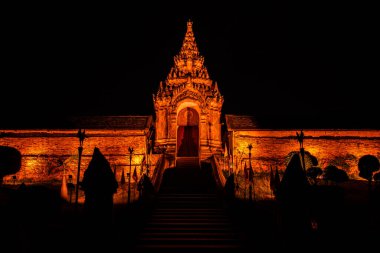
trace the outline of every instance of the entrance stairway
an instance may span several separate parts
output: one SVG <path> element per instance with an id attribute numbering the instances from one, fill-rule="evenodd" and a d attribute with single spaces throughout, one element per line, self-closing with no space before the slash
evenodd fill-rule
<path id="1" fill-rule="evenodd" d="M 223 207 L 221 199 L 218 195 L 216 189 L 215 181 L 212 175 L 212 170 L 210 166 L 203 166 L 202 168 L 196 167 L 190 168 L 186 167 L 169 169 L 165 171 L 157 201 L 150 217 L 139 235 L 136 248 L 136 252 L 234 252 L 239 251 L 241 244 L 240 237 L 236 230 L 234 225 L 229 219 Z"/>
<path id="2" fill-rule="evenodd" d="M 177 157 L 176 164 L 177 168 L 190 168 L 190 169 L 194 168 L 198 168 L 199 166 L 199 157 Z"/>

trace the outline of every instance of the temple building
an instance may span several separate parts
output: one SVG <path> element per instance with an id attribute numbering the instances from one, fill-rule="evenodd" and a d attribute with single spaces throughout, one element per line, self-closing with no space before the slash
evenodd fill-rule
<path id="1" fill-rule="evenodd" d="M 268 173 L 270 167 L 277 167 L 282 171 L 285 167 L 285 159 L 290 152 L 300 150 L 295 134 L 300 129 L 264 129 L 257 127 L 254 116 L 246 115 L 222 115 L 223 96 L 216 81 L 212 80 L 205 65 L 205 59 L 200 53 L 196 42 L 191 21 L 187 23 L 184 40 L 178 54 L 174 58 L 174 63 L 165 80 L 159 82 L 157 91 L 153 96 L 155 116 L 113 116 L 72 118 L 64 128 L 50 129 L 0 129 L 0 146 L 12 146 L 22 153 L 22 169 L 15 175 L 10 175 L 4 178 L 4 182 L 25 183 L 60 183 L 63 176 L 69 176 L 74 182 L 78 165 L 78 139 L 76 135 L 79 128 L 86 129 L 86 137 L 83 148 L 81 177 L 91 158 L 94 147 L 98 147 L 109 161 L 117 178 L 121 178 L 121 174 L 137 170 L 139 175 L 146 173 L 155 178 L 158 167 L 193 166 L 213 160 L 220 170 L 227 170 L 239 173 L 243 170 L 251 151 L 252 166 L 257 175 Z M 357 162 L 360 157 L 369 153 L 380 158 L 380 130 L 355 130 L 305 129 L 305 149 L 318 158 L 320 168 L 332 164 L 344 169 L 351 178 L 358 178 Z M 128 152 L 129 146 L 134 148 L 133 155 Z M 222 133 L 222 122 L 226 127 Z M 250 144 L 253 150 L 247 149 Z"/>
<path id="2" fill-rule="evenodd" d="M 222 149 L 221 130 L 221 111 L 223 103 L 223 97 L 219 91 L 217 83 L 210 79 L 208 71 L 204 64 L 204 57 L 200 55 L 195 39 L 192 27 L 192 21 L 187 22 L 187 29 L 181 50 L 178 55 L 174 57 L 174 65 L 171 69 L 165 81 L 160 83 L 159 89 L 153 97 L 156 116 L 155 127 L 156 131 L 155 140 L 155 146 L 160 147 L 165 146 L 167 151 L 175 156 L 176 162 L 192 162 L 199 163 L 200 160 L 209 158 L 211 155 L 220 153 Z"/>

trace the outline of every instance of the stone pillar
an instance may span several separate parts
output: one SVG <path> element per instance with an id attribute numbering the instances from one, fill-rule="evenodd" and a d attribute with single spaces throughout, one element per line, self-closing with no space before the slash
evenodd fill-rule
<path id="1" fill-rule="evenodd" d="M 167 137 L 166 138 L 166 133 L 165 129 L 167 129 L 166 115 L 166 111 L 165 108 L 161 108 L 157 110 L 156 111 L 156 120 L 155 124 L 156 134 L 156 141 L 159 143 L 164 142 Z"/>

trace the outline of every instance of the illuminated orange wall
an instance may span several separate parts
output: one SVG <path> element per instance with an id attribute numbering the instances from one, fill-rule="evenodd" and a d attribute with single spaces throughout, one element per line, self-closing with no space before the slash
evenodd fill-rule
<path id="1" fill-rule="evenodd" d="M 65 130 L 41 131 L 29 130 L 7 131 L 1 130 L 0 144 L 17 148 L 22 153 L 22 168 L 17 174 L 17 184 L 24 182 L 28 184 L 35 183 L 48 183 L 60 186 L 65 171 L 66 175 L 72 174 L 75 183 L 78 158 L 77 152 L 78 142 L 75 131 Z M 248 144 L 252 143 L 252 165 L 256 172 L 255 189 L 257 198 L 271 198 L 268 173 L 270 165 L 278 166 L 281 171 L 285 169 L 285 157 L 292 151 L 299 150 L 299 145 L 295 137 L 296 130 L 281 131 L 277 130 L 257 130 L 253 131 L 234 131 L 234 169 L 241 172 L 243 162 L 248 160 Z M 347 171 L 351 178 L 358 178 L 357 162 L 360 157 L 366 154 L 376 155 L 380 160 L 380 131 L 314 130 L 305 130 L 304 148 L 317 157 L 322 168 L 330 164 L 334 164 Z M 84 150 L 81 165 L 81 178 L 91 158 L 94 147 L 98 147 L 110 162 L 112 168 L 118 164 L 116 178 L 120 182 L 122 168 L 126 174 L 129 170 L 128 146 L 134 147 L 136 155 L 133 156 L 133 170 L 135 165 L 139 176 L 141 171 L 141 161 L 145 152 L 145 138 L 143 131 L 131 130 L 118 131 L 106 130 L 86 130 L 89 138 L 84 141 Z M 125 203 L 127 199 L 127 184 L 120 186 L 114 197 L 114 203 Z M 149 173 L 153 173 L 159 155 L 152 155 L 152 167 Z M 132 200 L 138 195 L 135 190 L 135 184 L 132 179 Z M 6 183 L 12 183 L 12 176 L 4 177 Z M 80 192 L 79 202 L 83 202 L 83 192 Z M 241 182 L 241 191 L 245 186 L 244 182 Z"/>
<path id="2" fill-rule="evenodd" d="M 22 168 L 16 175 L 18 181 L 29 182 L 61 182 L 64 171 L 72 176 L 75 181 L 78 158 L 78 139 L 76 135 L 76 130 L 2 130 L 2 136 L 0 140 L 0 144 L 17 148 L 22 153 Z M 356 178 L 358 173 L 357 168 L 358 159 L 365 154 L 371 154 L 380 158 L 380 131 L 346 130 L 305 130 L 304 148 L 318 158 L 321 168 L 333 163 L 347 171 L 352 178 Z M 281 131 L 277 130 L 257 130 L 253 131 L 234 131 L 234 168 L 241 169 L 241 160 L 248 159 L 248 144 L 252 143 L 252 164 L 256 171 L 268 171 L 269 165 L 278 165 L 282 171 L 285 167 L 284 158 L 292 151 L 298 150 L 299 146 L 295 136 L 296 130 Z M 143 130 L 86 130 L 89 138 L 85 139 L 81 167 L 82 176 L 91 158 L 94 147 L 98 147 L 110 162 L 112 167 L 116 165 L 124 165 L 125 171 L 129 170 L 128 146 L 134 147 L 135 151 L 132 164 L 136 166 L 139 173 L 142 158 L 145 153 L 145 138 Z M 118 178 L 123 166 L 118 166 L 117 173 Z M 153 155 L 152 160 L 153 165 L 159 156 Z M 4 181 L 10 180 L 11 176 L 7 176 Z"/>
<path id="3" fill-rule="evenodd" d="M 48 183 L 56 186 L 60 186 L 64 175 L 72 175 L 74 184 L 76 179 L 78 164 L 78 146 L 79 142 L 76 136 L 77 130 L 1 130 L 0 145 L 9 146 L 16 148 L 22 153 L 22 166 L 20 170 L 16 175 L 16 184 L 24 183 L 29 184 Z M 85 139 L 83 147 L 83 153 L 81 163 L 81 173 L 80 180 L 82 180 L 83 174 L 91 159 L 94 147 L 98 147 L 108 160 L 113 170 L 116 165 L 116 178 L 119 183 L 119 187 L 114 197 L 114 203 L 125 203 L 127 200 L 127 184 L 120 185 L 121 173 L 124 167 L 125 179 L 128 180 L 127 175 L 129 171 L 129 156 L 128 147 L 134 147 L 134 152 L 132 163 L 132 172 L 136 168 L 139 179 L 141 175 L 141 163 L 145 153 L 145 136 L 143 130 L 86 130 L 87 139 Z M 135 182 L 131 178 L 131 200 L 133 201 L 138 195 Z M 153 174 L 159 155 L 150 155 L 152 167 L 149 174 Z M 12 175 L 4 177 L 4 183 L 13 184 Z M 79 190 L 79 202 L 84 202 L 84 193 Z"/>
<path id="4" fill-rule="evenodd" d="M 61 182 L 64 171 L 67 175 L 71 174 L 76 181 L 78 161 L 78 146 L 79 142 L 76 136 L 77 130 L 54 130 L 50 131 L 44 130 L 29 130 L 3 131 L 0 140 L 0 145 L 10 146 L 18 149 L 22 155 L 22 165 L 21 169 L 16 175 L 18 181 L 29 182 Z M 88 137 L 84 142 L 82 159 L 81 164 L 81 177 L 91 158 L 94 147 L 98 147 L 109 161 L 113 170 L 115 165 L 119 165 L 117 168 L 117 172 L 121 171 L 123 166 L 129 170 L 126 165 L 129 164 L 129 156 L 128 147 L 133 147 L 135 151 L 133 158 L 132 165 L 137 166 L 137 170 L 140 171 L 140 167 L 143 156 L 145 153 L 145 137 L 142 130 L 85 130 Z M 4 177 L 5 181 L 10 180 L 11 176 Z"/>
<path id="5" fill-rule="evenodd" d="M 306 137 L 304 141 L 304 149 L 317 157 L 321 167 L 323 168 L 329 164 L 333 164 L 347 171 L 351 178 L 358 178 L 358 173 L 357 164 L 360 157 L 367 154 L 371 154 L 377 156 L 380 160 L 380 131 L 372 130 L 306 130 L 304 133 Z M 285 169 L 284 159 L 290 152 L 299 150 L 299 145 L 296 139 L 296 130 L 257 130 L 253 131 L 234 131 L 234 155 L 235 161 L 241 161 L 241 155 L 244 151 L 243 159 L 247 160 L 248 156 L 248 150 L 247 146 L 251 143 L 253 147 L 252 150 L 252 165 L 256 171 L 268 171 L 270 165 L 277 165 L 281 171 Z M 241 163 L 238 162 L 238 169 L 241 169 Z"/>

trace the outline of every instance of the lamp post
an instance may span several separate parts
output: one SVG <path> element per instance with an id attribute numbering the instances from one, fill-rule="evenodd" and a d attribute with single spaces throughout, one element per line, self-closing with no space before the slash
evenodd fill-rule
<path id="1" fill-rule="evenodd" d="M 79 140 L 78 155 L 79 153 L 78 162 L 77 178 L 76 183 L 76 191 L 75 204 L 78 205 L 78 202 L 79 186 L 80 170 L 81 158 L 83 150 L 83 143 L 85 138 L 86 138 L 85 134 L 85 130 L 81 131 L 83 130 L 79 129 L 77 135 L 77 136 Z"/>
<path id="2" fill-rule="evenodd" d="M 130 204 L 130 192 L 131 188 L 130 190 L 131 182 L 131 175 L 132 159 L 132 155 L 134 151 L 135 150 L 131 147 L 129 147 L 128 150 L 130 154 L 130 163 L 128 177 L 128 202 L 126 203 Z"/>
<path id="3" fill-rule="evenodd" d="M 305 171 L 306 171 L 305 162 L 305 158 L 304 160 L 305 153 L 303 145 L 304 135 L 303 131 L 301 129 L 300 135 L 297 131 L 296 133 L 298 142 L 299 142 L 300 146 L 300 152 L 302 160 L 302 166 L 304 170 Z"/>
<path id="4" fill-rule="evenodd" d="M 68 181 L 67 185 L 69 192 L 69 202 L 71 205 L 72 201 L 72 194 L 74 187 L 72 180 L 73 180 L 72 175 L 69 175 L 68 177 Z"/>
<path id="5" fill-rule="evenodd" d="M 251 161 L 251 151 L 253 147 L 252 144 L 249 144 L 247 148 L 249 149 L 249 168 L 252 168 Z"/>
<path id="6" fill-rule="evenodd" d="M 253 175 L 250 174 L 254 172 L 252 171 L 251 156 L 251 151 L 253 147 L 252 144 L 250 144 L 248 145 L 249 153 L 249 170 L 248 174 L 249 184 L 249 201 L 252 201 L 252 184 L 251 179 L 251 177 L 253 182 Z"/>

